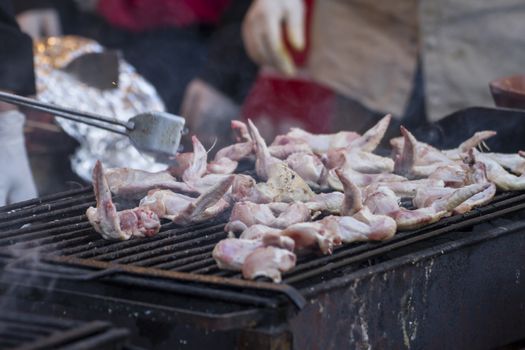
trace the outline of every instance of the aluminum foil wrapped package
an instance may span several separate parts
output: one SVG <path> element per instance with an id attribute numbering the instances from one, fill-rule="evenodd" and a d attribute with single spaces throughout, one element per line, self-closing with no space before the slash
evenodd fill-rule
<path id="1" fill-rule="evenodd" d="M 86 53 L 95 53 L 104 52 L 104 47 L 92 40 L 75 36 L 65 36 L 63 37 L 52 37 L 35 43 L 35 64 L 37 91 L 39 100 L 84 111 L 96 113 L 120 120 L 125 121 L 137 114 L 149 111 L 164 111 L 165 107 L 153 86 L 137 73 L 131 65 L 119 57 L 119 80 L 118 85 L 115 89 L 101 90 L 83 83 L 71 75 L 61 70 L 74 59 Z M 87 181 L 91 181 L 91 171 L 97 159 L 101 160 L 107 168 L 116 167 L 128 167 L 150 171 L 158 171 L 166 168 L 164 164 L 157 163 L 151 158 L 138 152 L 131 144 L 127 137 L 94 127 L 56 117 L 56 122 L 70 135 L 80 142 L 80 146 L 71 159 L 72 168 L 79 176 Z"/>

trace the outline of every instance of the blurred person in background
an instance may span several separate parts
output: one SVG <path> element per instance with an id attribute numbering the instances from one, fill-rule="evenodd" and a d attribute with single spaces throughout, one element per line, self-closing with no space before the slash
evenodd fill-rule
<path id="1" fill-rule="evenodd" d="M 525 36 L 525 2 L 518 0 L 504 0 L 496 2 L 485 0 L 455 0 L 438 1 L 425 0 L 381 1 L 316 0 L 313 6 L 311 28 L 306 29 L 306 9 L 304 0 L 254 0 L 243 23 L 243 39 L 250 57 L 261 66 L 270 67 L 286 77 L 306 76 L 334 92 L 333 130 L 347 129 L 362 131 L 374 124 L 384 114 L 391 113 L 404 124 L 411 127 L 435 121 L 458 109 L 474 105 L 492 105 L 487 83 L 496 78 L 521 71 L 525 60 Z M 302 50 L 309 39 L 308 56 L 304 65 L 298 68 L 292 54 Z"/>
<path id="2" fill-rule="evenodd" d="M 36 197 L 36 190 L 29 165 L 25 146 L 23 129 L 25 117 L 15 106 L 0 102 L 0 147 L 2 151 L 0 155 L 0 206 Z M 22 32 L 16 22 L 10 1 L 0 0 L 0 90 L 11 92 L 26 96 L 35 94 L 35 82 L 34 78 L 32 44 L 31 38 Z"/>

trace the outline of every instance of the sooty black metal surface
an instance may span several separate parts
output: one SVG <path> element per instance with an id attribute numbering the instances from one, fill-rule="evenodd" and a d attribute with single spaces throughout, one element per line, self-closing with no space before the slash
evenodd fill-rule
<path id="1" fill-rule="evenodd" d="M 115 350 L 124 349 L 129 333 L 126 329 L 113 327 L 111 323 L 102 321 L 84 322 L 68 320 L 23 313 L 2 310 L 0 317 L 0 349 L 11 350 Z"/>
<path id="2" fill-rule="evenodd" d="M 11 298 L 32 300 L 32 306 L 53 313 L 67 312 L 78 317 L 107 317 L 140 333 L 147 329 L 148 346 L 172 348 L 174 339 L 183 347 L 180 336 L 203 328 L 212 332 L 192 338 L 191 345 L 207 346 L 226 334 L 236 338 L 234 342 L 223 340 L 224 349 L 234 345 L 249 348 L 273 346 L 308 348 L 308 344 L 316 344 L 321 348 L 337 348 L 367 344 L 409 347 L 421 344 L 418 335 L 433 327 L 421 324 L 414 330 L 410 324 L 413 314 L 404 315 L 394 311 L 410 312 L 411 304 L 406 285 L 417 286 L 420 278 L 426 278 L 426 291 L 433 282 L 425 275 L 429 263 L 437 267 L 436 256 L 455 251 L 458 236 L 466 240 L 465 246 L 473 245 L 511 233 L 510 224 L 518 225 L 515 231 L 525 230 L 525 223 L 515 217 L 499 230 L 491 226 L 484 237 L 477 228 L 480 224 L 507 217 L 525 209 L 525 193 L 500 193 L 491 204 L 460 216 L 451 217 L 417 231 L 402 232 L 385 242 L 352 244 L 337 248 L 331 256 L 308 255 L 300 258 L 297 267 L 283 276 L 283 284 L 243 281 L 238 273 L 219 270 L 210 255 L 217 241 L 226 237 L 221 220 L 189 227 L 178 227 L 166 223 L 156 237 L 118 242 L 105 241 L 92 230 L 84 215 L 85 209 L 94 203 L 90 188 L 36 200 L 0 209 L 0 263 L 4 268 L 0 280 L 1 293 Z M 449 281 L 449 286 L 461 285 L 461 281 L 443 274 L 440 278 Z M 382 318 L 375 314 L 375 302 L 384 307 L 379 314 Z M 6 287 L 16 280 L 16 294 Z M 437 294 L 432 301 L 451 302 Z M 385 276 L 385 283 L 376 280 L 381 273 Z M 516 334 L 512 333 L 504 339 L 509 343 Z M 475 333 L 470 339 L 487 339 Z M 395 331 L 397 335 L 379 333 L 387 330 Z M 503 324 L 494 333 L 502 335 Z M 498 261 L 490 261 L 493 267 L 502 263 Z M 465 254 L 468 248 L 461 248 L 460 256 Z M 447 272 L 456 273 L 454 269 L 446 267 Z M 358 305 L 368 305 L 364 312 Z M 449 336 L 455 343 L 459 339 Z M 448 327 L 437 326 L 441 331 Z"/>

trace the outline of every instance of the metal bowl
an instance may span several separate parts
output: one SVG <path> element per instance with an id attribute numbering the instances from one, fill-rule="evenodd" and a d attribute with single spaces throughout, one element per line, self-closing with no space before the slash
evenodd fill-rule
<path id="1" fill-rule="evenodd" d="M 492 96 L 495 102 L 496 106 L 501 107 L 512 108 L 525 109 L 525 75 L 515 75 L 509 77 L 501 78 L 493 81 L 489 84 Z"/>

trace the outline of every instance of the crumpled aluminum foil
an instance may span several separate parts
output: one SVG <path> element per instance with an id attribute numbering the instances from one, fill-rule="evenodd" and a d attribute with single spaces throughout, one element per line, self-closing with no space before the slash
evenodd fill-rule
<path id="1" fill-rule="evenodd" d="M 125 121 L 137 114 L 148 111 L 165 111 L 164 105 L 153 86 L 135 72 L 134 68 L 124 60 L 120 58 L 119 67 L 119 87 L 111 90 L 101 90 L 87 85 L 59 69 L 84 53 L 101 52 L 105 49 L 93 40 L 75 36 L 65 36 L 63 37 L 52 37 L 36 42 L 34 47 L 37 94 L 39 100 L 56 104 L 62 106 L 95 113 Z M 91 172 L 97 159 L 101 161 L 107 168 L 118 167 L 127 167 L 151 171 L 157 171 L 167 168 L 164 164 L 156 163 L 151 157 L 139 153 L 131 144 L 127 137 L 83 124 L 56 117 L 56 121 L 68 134 L 78 140 L 81 145 L 71 158 L 72 170 L 86 181 L 91 181 Z"/>

